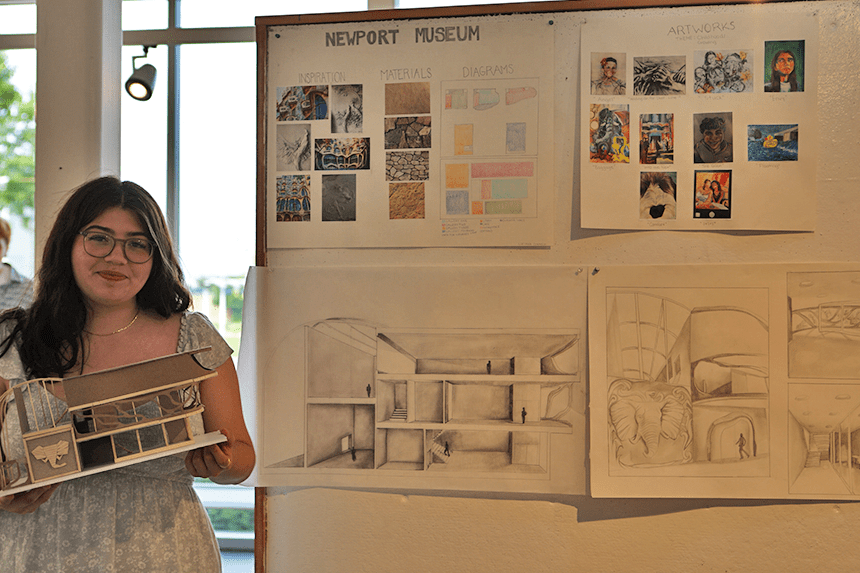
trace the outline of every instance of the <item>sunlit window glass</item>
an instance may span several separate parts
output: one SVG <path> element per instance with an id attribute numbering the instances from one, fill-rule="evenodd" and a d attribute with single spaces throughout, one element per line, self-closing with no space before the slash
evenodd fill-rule
<path id="1" fill-rule="evenodd" d="M 152 97 L 146 101 L 135 100 L 123 89 L 120 97 L 121 107 L 121 178 L 136 182 L 151 193 L 163 211 L 166 205 L 167 98 L 167 46 L 159 46 L 148 50 L 147 58 L 135 60 L 137 68 L 147 63 L 154 66 L 157 71 L 155 84 Z M 125 46 L 122 51 L 122 83 L 133 73 L 132 56 L 143 56 L 143 48 L 139 46 Z"/>
<path id="2" fill-rule="evenodd" d="M 180 20 L 182 27 L 189 28 L 244 26 L 254 26 L 255 16 L 273 16 L 309 13 L 323 13 L 357 11 L 367 10 L 367 0 L 320 0 L 302 3 L 279 0 L 246 0 L 240 3 L 233 0 L 182 0 L 181 5 Z"/>
<path id="3" fill-rule="evenodd" d="M 8 4 L 0 5 L 0 34 L 32 34 L 36 32 L 37 25 L 36 8 L 35 2 L 32 4 Z"/>
<path id="4" fill-rule="evenodd" d="M 122 3 L 122 26 L 123 30 L 136 30 L 163 29 L 167 28 L 168 20 L 168 2 L 165 0 L 124 0 Z"/>
<path id="5" fill-rule="evenodd" d="M 188 281 L 195 295 L 195 308 L 207 314 L 234 349 L 238 348 L 242 302 L 242 289 L 249 265 L 254 265 L 256 204 L 256 45 L 252 43 L 234 44 L 187 44 L 182 47 L 180 123 L 181 142 L 180 205 L 180 250 Z M 223 81 L 225 70 L 229 70 L 229 81 Z"/>
<path id="6" fill-rule="evenodd" d="M 10 222 L 11 238 L 4 261 L 25 277 L 32 277 L 34 270 L 34 243 L 35 225 L 33 208 L 34 202 L 35 144 L 34 99 L 36 76 L 36 49 L 0 51 L 0 91 L 7 94 L 0 106 L 0 130 L 5 144 L 0 147 L 0 216 Z"/>

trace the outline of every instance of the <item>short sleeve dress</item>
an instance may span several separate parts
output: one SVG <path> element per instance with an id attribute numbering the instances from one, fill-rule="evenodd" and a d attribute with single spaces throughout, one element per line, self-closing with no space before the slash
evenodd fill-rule
<path id="1" fill-rule="evenodd" d="M 192 487 L 193 478 L 185 469 L 184 453 L 63 482 L 46 503 L 30 514 L 22 515 L 0 511 L 0 571 L 7 573 L 101 572 L 192 573 L 220 572 L 221 568 L 218 545 L 206 513 Z M 203 314 L 187 313 L 182 316 L 177 352 L 182 352 L 210 346 L 210 351 L 196 355 L 200 363 L 210 369 L 215 369 L 231 357 L 232 350 Z M 15 383 L 26 378 L 16 349 L 12 348 L 0 361 L 0 375 Z M 190 419 L 194 435 L 204 433 L 202 418 L 199 414 Z M 14 423 L 10 428 L 20 436 L 18 425 Z"/>

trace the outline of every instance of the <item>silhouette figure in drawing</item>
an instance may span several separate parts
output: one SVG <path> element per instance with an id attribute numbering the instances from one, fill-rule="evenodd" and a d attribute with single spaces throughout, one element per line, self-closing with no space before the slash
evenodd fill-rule
<path id="1" fill-rule="evenodd" d="M 523 407 L 522 410 L 521 414 L 522 418 L 522 422 L 524 425 L 526 421 L 527 413 L 525 407 Z"/>
<path id="2" fill-rule="evenodd" d="M 445 444 L 444 448 L 444 452 L 443 452 L 445 456 L 450 457 L 450 450 L 448 441 L 446 441 Z"/>
<path id="3" fill-rule="evenodd" d="M 739 451 L 740 459 L 743 459 L 745 455 L 750 458 L 750 454 L 745 450 L 746 440 L 743 434 L 741 433 L 739 438 L 736 443 L 739 447 Z"/>
<path id="4" fill-rule="evenodd" d="M 491 374 L 491 361 L 488 361 L 486 365 L 487 374 Z"/>
<path id="5" fill-rule="evenodd" d="M 370 384 L 368 383 L 366 387 L 367 396 L 370 397 L 371 397 L 371 391 L 372 389 Z"/>

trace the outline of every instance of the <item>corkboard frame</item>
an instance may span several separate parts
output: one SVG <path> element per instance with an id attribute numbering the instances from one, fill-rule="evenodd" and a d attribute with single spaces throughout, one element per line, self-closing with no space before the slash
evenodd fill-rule
<path id="1" fill-rule="evenodd" d="M 789 2 L 793 0 L 565 0 L 557 1 L 459 6 L 413 9 L 393 9 L 338 13 L 259 16 L 255 19 L 255 32 L 257 48 L 257 117 L 256 222 L 256 250 L 255 265 L 268 266 L 266 181 L 267 163 L 266 107 L 268 88 L 267 58 L 269 28 L 276 26 L 295 26 L 315 24 L 333 24 L 441 18 L 450 19 L 479 16 L 555 13 L 570 13 L 607 10 L 620 10 L 656 8 L 707 7 Z M 256 487 L 255 492 L 255 540 L 254 544 L 255 564 L 255 573 L 266 573 L 267 535 L 267 488 Z"/>

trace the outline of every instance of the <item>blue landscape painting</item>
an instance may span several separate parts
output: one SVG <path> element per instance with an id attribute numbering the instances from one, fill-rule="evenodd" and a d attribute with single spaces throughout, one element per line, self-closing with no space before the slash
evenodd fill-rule
<path id="1" fill-rule="evenodd" d="M 777 124 L 775 125 L 748 125 L 748 161 L 798 161 L 798 124 Z"/>

